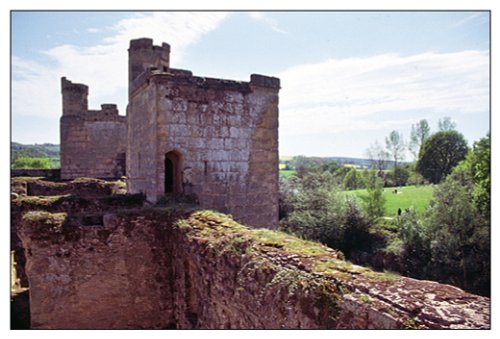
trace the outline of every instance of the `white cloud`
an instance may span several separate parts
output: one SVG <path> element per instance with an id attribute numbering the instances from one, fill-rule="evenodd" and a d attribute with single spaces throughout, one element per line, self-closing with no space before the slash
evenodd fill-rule
<path id="1" fill-rule="evenodd" d="M 252 12 L 248 13 L 249 17 L 256 21 L 261 22 L 265 24 L 270 27 L 270 28 L 276 32 L 283 34 L 287 34 L 288 32 L 279 28 L 278 24 L 275 19 L 270 18 L 263 13 L 261 12 Z"/>
<path id="2" fill-rule="evenodd" d="M 464 113 L 489 112 L 489 56 L 487 51 L 464 51 L 455 53 L 426 53 L 410 56 L 400 56 L 396 54 L 387 54 L 363 58 L 333 59 L 319 63 L 295 66 L 277 75 L 281 78 L 280 107 L 280 136 L 294 136 L 308 134 L 343 132 L 353 130 L 371 130 L 408 125 L 413 122 L 401 113 L 417 110 L 424 110 L 443 116 L 453 113 Z M 379 121 L 380 113 L 394 113 L 394 119 Z"/>
<path id="3" fill-rule="evenodd" d="M 124 107 L 127 95 L 128 65 L 127 51 L 130 40 L 143 37 L 151 37 L 156 45 L 167 41 L 172 47 L 171 63 L 174 67 L 181 61 L 183 54 L 189 46 L 195 43 L 205 34 L 217 28 L 226 17 L 227 13 L 189 12 L 156 12 L 145 14 L 135 14 L 128 18 L 120 21 L 111 29 L 116 33 L 105 39 L 102 44 L 90 47 L 83 47 L 72 45 L 63 45 L 41 52 L 53 61 L 50 67 L 38 62 L 22 59 L 14 56 L 12 60 L 13 75 L 12 88 L 12 108 L 13 114 L 46 116 L 61 116 L 60 77 L 64 76 L 75 82 L 88 84 L 90 93 L 89 98 L 90 109 L 99 108 L 99 103 L 113 102 L 110 98 L 121 98 Z"/>

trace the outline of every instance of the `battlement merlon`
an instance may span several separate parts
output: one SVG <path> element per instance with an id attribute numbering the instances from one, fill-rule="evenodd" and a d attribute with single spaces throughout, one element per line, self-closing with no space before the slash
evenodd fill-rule
<path id="1" fill-rule="evenodd" d="M 118 109 L 116 104 L 111 104 L 107 103 L 109 104 L 101 104 L 101 110 L 104 114 L 111 115 L 118 115 L 119 113 Z"/>
<path id="2" fill-rule="evenodd" d="M 271 77 L 257 74 L 251 74 L 250 79 L 250 85 L 252 86 L 256 86 L 270 88 L 278 90 L 280 89 L 280 79 L 275 77 Z"/>
<path id="3" fill-rule="evenodd" d="M 79 115 L 86 112 L 88 109 L 88 97 L 89 89 L 87 85 L 82 84 L 74 83 L 66 79 L 66 77 L 62 77 L 61 80 L 62 105 L 63 109 L 63 116 L 75 115 Z"/>
<path id="4" fill-rule="evenodd" d="M 138 39 L 130 40 L 130 45 L 128 50 L 129 54 L 129 85 L 138 77 L 149 69 L 154 68 L 164 71 L 168 70 L 170 66 L 170 44 L 164 43 L 160 46 L 153 45 L 153 40 L 149 38 L 142 38 Z"/>

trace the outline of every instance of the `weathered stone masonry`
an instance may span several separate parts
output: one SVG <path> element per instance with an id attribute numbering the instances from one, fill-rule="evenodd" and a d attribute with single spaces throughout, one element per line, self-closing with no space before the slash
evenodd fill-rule
<path id="1" fill-rule="evenodd" d="M 250 229 L 236 223 L 226 216 L 208 211 L 156 209 L 105 214 L 101 225 L 82 225 L 75 219 L 68 220 L 66 213 L 33 212 L 26 214 L 19 233 L 27 255 L 27 272 L 30 284 L 31 327 L 37 329 L 51 329 L 201 328 L 208 329 L 237 328 L 242 329 L 303 328 L 378 329 L 414 328 L 490 328 L 489 298 L 472 295 L 452 286 L 379 273 L 344 262 L 336 251 L 274 231 Z"/>
<path id="2" fill-rule="evenodd" d="M 74 84 L 63 78 L 63 116 L 61 120 L 61 178 L 74 178 L 79 176 L 106 177 L 120 174 L 124 154 L 126 154 L 126 171 L 129 193 L 144 193 L 149 201 L 154 203 L 167 194 L 183 194 L 195 196 L 202 207 L 211 208 L 233 215 L 237 220 L 256 227 L 276 228 L 278 219 L 278 94 L 280 87 L 280 79 L 253 74 L 249 82 L 242 82 L 193 76 L 190 71 L 170 68 L 170 46 L 164 42 L 161 46 L 155 46 L 150 38 L 131 40 L 129 51 L 129 101 L 126 121 L 117 114 L 115 107 L 104 105 L 101 112 L 87 112 L 87 99 L 88 89 L 85 85 Z"/>
<path id="3" fill-rule="evenodd" d="M 80 177 L 105 178 L 115 178 L 125 175 L 126 129 L 126 117 L 119 116 L 116 104 L 101 104 L 101 110 L 88 110 L 88 89 L 87 85 L 72 83 L 63 76 L 61 83 L 63 106 L 63 114 L 60 120 L 60 135 L 61 179 L 72 179 Z"/>
<path id="4" fill-rule="evenodd" d="M 131 193 L 144 192 L 149 200 L 156 201 L 166 193 L 195 194 L 202 207 L 213 208 L 225 213 L 230 213 L 238 220 L 253 226 L 276 228 L 278 220 L 278 103 L 279 79 L 252 74 L 250 83 L 207 78 L 193 76 L 191 72 L 169 68 L 169 45 L 153 46 L 151 39 L 131 40 L 129 52 L 129 71 L 131 83 L 129 88 L 127 166 L 128 188 Z"/>

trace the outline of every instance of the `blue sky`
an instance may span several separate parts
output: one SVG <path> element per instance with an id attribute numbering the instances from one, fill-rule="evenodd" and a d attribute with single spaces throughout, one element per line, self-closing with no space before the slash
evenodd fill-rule
<path id="1" fill-rule="evenodd" d="M 102 103 L 118 103 L 121 114 L 125 114 L 127 90 L 127 49 L 129 40 L 140 37 L 152 37 L 155 43 L 168 42 L 171 46 L 171 67 L 193 70 L 196 75 L 248 81 L 252 72 L 280 77 L 282 88 L 280 95 L 280 155 L 303 155 L 365 157 L 365 150 L 375 141 L 382 143 L 392 130 L 398 130 L 409 139 L 411 125 L 421 119 L 427 119 L 435 132 L 439 118 L 450 116 L 470 144 L 485 135 L 489 129 L 489 13 L 468 11 L 360 12 L 338 12 L 11 12 L 12 140 L 24 143 L 59 142 L 59 118 L 61 114 L 60 77 L 65 76 L 74 82 L 84 83 L 90 86 L 89 107 L 96 110 Z"/>

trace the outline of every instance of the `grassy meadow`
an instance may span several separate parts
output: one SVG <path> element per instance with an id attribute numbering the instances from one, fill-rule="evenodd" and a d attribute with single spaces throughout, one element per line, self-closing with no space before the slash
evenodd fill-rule
<path id="1" fill-rule="evenodd" d="M 433 194 L 433 186 L 405 186 L 400 188 L 388 187 L 384 188 L 384 196 L 386 199 L 385 208 L 386 208 L 384 217 L 395 217 L 399 207 L 403 211 L 407 208 L 411 208 L 416 210 L 417 214 L 422 214 L 428 206 Z M 366 189 L 361 189 L 359 190 L 353 190 L 348 192 L 349 194 L 353 194 L 359 197 L 366 194 Z M 397 194 L 393 193 L 396 188 L 397 190 Z"/>

